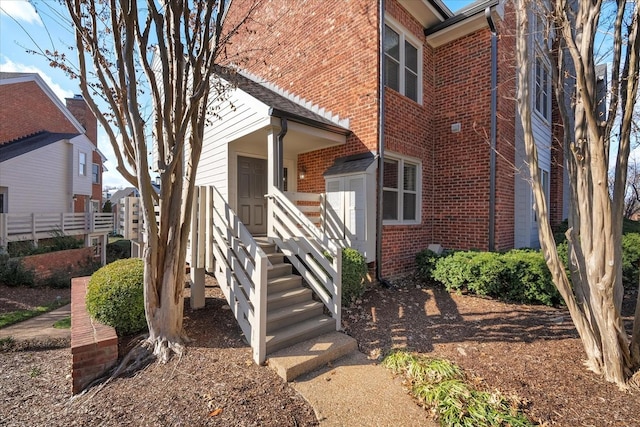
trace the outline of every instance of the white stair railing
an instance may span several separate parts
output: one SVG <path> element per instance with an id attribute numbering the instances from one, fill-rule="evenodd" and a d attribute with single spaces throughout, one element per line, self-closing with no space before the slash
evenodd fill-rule
<path id="1" fill-rule="evenodd" d="M 267 275 L 268 259 L 266 254 L 258 245 L 251 234 L 242 223 L 216 188 L 209 186 L 198 188 L 198 197 L 196 209 L 204 215 L 195 223 L 205 225 L 196 234 L 199 238 L 206 234 L 205 256 L 208 271 L 213 271 L 220 287 L 223 292 L 232 311 L 252 349 L 254 361 L 259 364 L 263 363 L 266 357 L 266 317 Z M 203 203 L 207 204 L 202 210 Z"/>
<path id="2" fill-rule="evenodd" d="M 294 267 L 324 304 L 335 320 L 337 330 L 341 329 L 341 249 L 319 228 L 307 218 L 305 214 L 280 191 L 274 188 L 268 196 L 270 204 L 270 216 L 268 220 L 268 237 L 278 246 Z"/>

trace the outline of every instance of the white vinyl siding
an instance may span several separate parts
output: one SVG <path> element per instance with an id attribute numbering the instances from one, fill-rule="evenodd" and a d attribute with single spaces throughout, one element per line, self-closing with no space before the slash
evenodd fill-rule
<path id="1" fill-rule="evenodd" d="M 59 141 L 41 148 L 7 160 L 0 163 L 0 187 L 7 187 L 8 199 L 6 203 L 10 213 L 32 213 L 71 212 L 71 185 L 69 181 L 70 175 L 67 171 L 72 168 L 71 159 L 72 148 L 67 142 Z"/>

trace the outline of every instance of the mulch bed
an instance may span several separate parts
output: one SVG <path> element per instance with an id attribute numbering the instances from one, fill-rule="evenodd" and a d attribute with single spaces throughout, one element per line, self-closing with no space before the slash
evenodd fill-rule
<path id="1" fill-rule="evenodd" d="M 417 285 L 415 280 L 405 280 L 393 289 L 373 287 L 352 307 L 343 312 L 344 330 L 358 340 L 361 351 L 375 359 L 381 359 L 391 348 L 406 348 L 434 357 L 446 357 L 458 364 L 484 388 L 518 396 L 524 402 L 531 417 L 547 426 L 640 426 L 640 392 L 622 392 L 582 366 L 583 350 L 566 309 L 511 304 L 472 296 L 451 294 L 440 288 Z M 70 400 L 70 349 L 46 348 L 0 352 L 0 426 L 61 425 L 102 425 L 205 426 L 209 425 L 272 426 L 318 425 L 312 408 L 268 368 L 256 366 L 220 291 L 208 277 L 206 309 L 193 311 L 185 300 L 185 329 L 192 340 L 185 356 L 163 365 L 153 364 L 131 377 L 114 380 L 93 398 L 91 393 Z M 0 288 L 0 313 L 18 304 L 26 306 L 51 302 L 61 291 L 38 290 L 47 296 L 35 304 L 31 300 L 38 297 L 28 288 Z M 625 314 L 629 321 L 637 293 L 629 293 L 625 300 Z"/>
<path id="2" fill-rule="evenodd" d="M 526 411 L 532 419 L 549 426 L 621 426 L 640 427 L 640 391 L 624 392 L 587 370 L 583 365 L 584 351 L 567 309 L 510 304 L 475 296 L 452 294 L 439 287 L 416 286 L 416 280 L 406 280 L 396 289 L 371 288 L 355 306 L 343 313 L 344 325 L 347 332 L 358 340 L 361 351 L 373 358 L 380 358 L 392 348 L 405 348 L 432 357 L 448 358 L 463 368 L 487 390 L 499 390 L 504 394 L 518 396 L 526 404 Z M 626 294 L 624 312 L 630 330 L 637 292 Z"/>

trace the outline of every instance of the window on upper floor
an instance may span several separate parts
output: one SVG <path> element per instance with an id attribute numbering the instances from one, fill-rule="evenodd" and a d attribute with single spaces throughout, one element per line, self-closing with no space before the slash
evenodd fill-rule
<path id="1" fill-rule="evenodd" d="M 550 96 L 551 90 L 551 84 L 549 68 L 545 61 L 543 59 L 541 55 L 537 55 L 535 61 L 534 67 L 535 88 L 534 97 L 535 95 L 534 103 L 535 109 L 545 120 L 550 121 L 551 119 L 551 100 Z"/>
<path id="2" fill-rule="evenodd" d="M 93 165 L 92 163 L 92 180 L 93 184 L 99 184 L 100 182 L 100 170 L 99 165 L 94 163 Z"/>
<path id="3" fill-rule="evenodd" d="M 87 172 L 87 157 L 86 153 L 82 152 L 79 152 L 79 158 L 78 171 L 80 176 L 86 176 Z"/>
<path id="4" fill-rule="evenodd" d="M 405 31 L 397 24 L 389 20 L 385 26 L 384 39 L 384 49 L 385 59 L 384 63 L 385 85 L 390 88 L 395 90 L 420 104 L 422 101 L 421 91 L 422 87 L 422 48 L 420 42 Z"/>
<path id="5" fill-rule="evenodd" d="M 383 185 L 383 219 L 386 224 L 416 224 L 420 222 L 421 202 L 421 166 L 420 162 L 399 156 L 395 155 L 386 155 L 384 162 Z"/>

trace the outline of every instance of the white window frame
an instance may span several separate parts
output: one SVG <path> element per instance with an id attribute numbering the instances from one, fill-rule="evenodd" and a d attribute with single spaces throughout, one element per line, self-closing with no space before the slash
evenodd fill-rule
<path id="1" fill-rule="evenodd" d="M 394 153 L 385 152 L 385 160 L 390 160 L 398 162 L 398 177 L 397 188 L 383 187 L 383 199 L 385 191 L 394 191 L 398 193 L 397 214 L 397 219 L 383 219 L 383 225 L 412 225 L 421 224 L 422 202 L 422 162 L 418 159 Z M 402 219 L 404 210 L 404 193 L 411 193 L 416 195 L 416 206 L 415 219 L 411 220 L 406 220 Z M 409 164 L 416 167 L 416 191 L 408 191 L 403 189 L 404 170 L 405 164 Z"/>
<path id="2" fill-rule="evenodd" d="M 78 175 L 81 176 L 86 176 L 87 172 L 87 155 L 85 152 L 79 151 L 78 162 Z"/>
<path id="3" fill-rule="evenodd" d="M 387 26 L 399 35 L 399 49 L 400 53 L 399 70 L 399 92 L 406 97 L 405 82 L 405 73 L 407 69 L 405 61 L 405 43 L 412 45 L 417 51 L 417 85 L 416 89 L 417 93 L 417 99 L 408 98 L 422 105 L 423 101 L 423 46 L 422 42 L 391 17 L 385 17 L 385 26 Z M 386 52 L 381 53 L 387 58 Z"/>
<path id="4" fill-rule="evenodd" d="M 533 109 L 545 122 L 550 123 L 552 118 L 551 103 L 551 74 L 550 67 L 542 53 L 538 51 L 532 65 L 533 67 L 533 83 L 534 91 L 532 91 L 532 97 Z M 539 71 L 543 71 L 543 75 L 539 75 Z"/>

